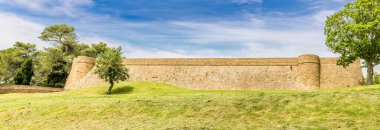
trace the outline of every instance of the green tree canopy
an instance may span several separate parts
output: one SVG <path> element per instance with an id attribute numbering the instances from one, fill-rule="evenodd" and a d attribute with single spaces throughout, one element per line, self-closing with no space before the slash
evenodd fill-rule
<path id="1" fill-rule="evenodd" d="M 50 48 L 46 48 L 42 51 L 40 51 L 39 61 L 37 62 L 38 64 L 36 67 L 36 74 L 34 78 L 35 81 L 37 85 L 52 87 L 63 87 L 65 82 L 67 78 L 67 73 L 69 72 L 70 66 L 72 64 L 68 64 L 69 58 L 60 48 L 52 47 Z M 58 77 L 60 78 L 55 78 Z"/>
<path id="2" fill-rule="evenodd" d="M 16 42 L 13 46 L 13 47 L 19 49 L 17 50 L 21 51 L 19 55 L 20 57 L 25 59 L 28 58 L 34 58 L 37 54 L 37 49 L 35 44 L 27 43 L 20 42 Z"/>
<path id="3" fill-rule="evenodd" d="M 359 58 L 364 60 L 367 68 L 367 84 L 373 84 L 374 66 L 379 63 L 380 51 L 380 0 L 358 0 L 355 2 L 346 4 L 345 8 L 334 14 L 327 19 L 325 27 L 325 33 L 327 36 L 326 40 L 326 44 L 334 53 L 338 53 L 341 55 L 339 59 L 337 64 L 345 67 L 352 63 Z"/>
<path id="4" fill-rule="evenodd" d="M 37 84 L 42 85 L 46 85 L 52 87 L 63 87 L 64 83 L 67 78 L 67 74 L 70 70 L 74 58 L 81 55 L 84 55 L 84 50 L 90 47 L 86 44 L 78 44 L 76 40 L 76 35 L 74 27 L 66 24 L 60 24 L 51 26 L 45 28 L 39 37 L 41 40 L 51 42 L 57 47 L 45 48 L 45 51 L 41 51 L 41 58 L 40 56 L 35 80 L 36 80 Z"/>
<path id="5" fill-rule="evenodd" d="M 28 58 L 32 59 L 36 59 L 38 57 L 38 53 L 36 47 L 36 45 L 29 43 L 16 42 L 13 46 L 13 47 L 3 50 L 0 51 L 0 84 L 5 84 L 10 83 L 15 75 L 15 74 L 21 66 L 24 61 Z"/>
<path id="6" fill-rule="evenodd" d="M 76 40 L 75 28 L 66 24 L 60 24 L 51 26 L 45 28 L 40 37 L 39 38 L 44 41 L 50 41 L 57 45 L 66 53 L 72 53 L 74 50 L 74 44 L 78 42 L 74 41 Z"/>
<path id="7" fill-rule="evenodd" d="M 52 67 L 50 73 L 48 73 L 46 83 L 48 87 L 63 88 L 65 85 L 68 74 L 68 73 L 65 69 L 65 67 L 67 63 L 64 59 L 60 58 L 59 58 L 55 61 L 53 61 Z"/>
<path id="8" fill-rule="evenodd" d="M 86 50 L 90 47 L 89 46 L 88 44 L 80 43 L 82 44 L 77 43 L 73 45 L 74 47 L 74 49 L 73 54 L 72 52 L 70 58 L 72 58 L 72 59 L 76 57 L 86 55 L 85 50 Z"/>
<path id="9" fill-rule="evenodd" d="M 111 48 L 107 47 L 107 44 L 103 42 L 101 42 L 99 43 L 91 44 L 91 47 L 88 48 L 84 50 L 84 55 L 91 57 L 95 57 L 96 58 L 101 54 L 105 52 Z"/>
<path id="10" fill-rule="evenodd" d="M 95 73 L 101 78 L 105 80 L 111 84 L 108 90 L 107 94 L 111 94 L 112 89 L 114 85 L 114 82 L 123 81 L 128 79 L 129 75 L 128 76 L 128 71 L 122 63 L 123 59 L 121 51 L 121 48 L 116 49 L 112 48 L 113 49 L 110 49 L 101 54 L 96 60 L 96 66 Z"/>

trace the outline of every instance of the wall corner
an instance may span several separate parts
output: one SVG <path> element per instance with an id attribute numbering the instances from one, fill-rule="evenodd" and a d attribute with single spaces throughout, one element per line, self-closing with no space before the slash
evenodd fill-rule
<path id="1" fill-rule="evenodd" d="M 72 65 L 71 70 L 67 79 L 64 89 L 67 90 L 73 89 L 76 87 L 75 84 L 75 83 L 80 81 L 85 75 L 87 75 L 95 65 L 95 63 L 96 59 L 91 57 L 83 56 L 79 56 L 76 58 L 74 58 Z"/>

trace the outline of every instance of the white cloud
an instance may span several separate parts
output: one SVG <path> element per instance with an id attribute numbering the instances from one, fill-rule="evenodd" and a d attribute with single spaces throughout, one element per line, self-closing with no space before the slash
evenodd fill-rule
<path id="1" fill-rule="evenodd" d="M 338 11 L 330 10 L 324 10 L 317 12 L 313 17 L 316 21 L 315 20 L 316 24 L 317 24 L 323 27 L 325 23 L 326 19 L 327 21 L 327 16 L 329 16 L 335 13 L 336 12 Z"/>
<path id="2" fill-rule="evenodd" d="M 174 25 L 185 27 L 185 34 L 191 38 L 187 39 L 198 44 L 218 44 L 222 46 L 226 44 L 234 44 L 242 47 L 242 50 L 235 50 L 239 53 L 232 53 L 231 56 L 236 57 L 295 57 L 302 54 L 309 53 L 313 53 L 322 56 L 334 56 L 327 48 L 324 43 L 324 36 L 322 28 L 309 28 L 305 29 L 291 28 L 277 28 L 257 27 L 256 25 L 249 23 L 242 24 L 228 23 L 207 23 L 185 22 L 173 22 Z M 310 26 L 306 20 L 301 26 Z"/>
<path id="3" fill-rule="evenodd" d="M 111 35 L 119 38 L 125 37 L 134 41 L 145 41 L 150 47 L 136 43 L 131 43 L 112 40 L 108 43 L 119 43 L 121 46 L 125 44 L 125 48 L 133 48 L 126 51 L 128 57 L 142 57 L 146 58 L 153 57 L 159 57 L 163 58 L 174 57 L 297 57 L 298 55 L 311 53 L 326 57 L 336 56 L 324 45 L 325 37 L 323 33 L 323 28 L 326 17 L 334 12 L 330 10 L 323 10 L 307 16 L 293 17 L 257 17 L 256 15 L 246 14 L 248 20 L 230 21 L 214 21 L 210 22 L 180 21 L 158 22 L 145 22 L 133 23 L 122 21 L 115 21 L 111 24 L 99 25 L 96 23 L 88 23 L 91 31 L 93 26 L 98 26 L 97 30 L 104 30 L 107 32 L 97 32 L 97 34 L 104 34 Z M 97 37 L 105 37 L 99 35 L 97 36 L 89 36 L 93 39 Z M 185 47 L 176 45 L 186 43 Z M 140 32 L 139 30 L 150 30 Z M 98 39 L 92 41 L 102 41 Z M 84 34 L 90 32 L 82 32 Z M 106 41 L 110 41 L 108 38 Z"/>
<path id="4" fill-rule="evenodd" d="M 39 35 L 43 30 L 45 26 L 42 24 L 31 21 L 27 19 L 22 18 L 14 14 L 10 13 L 8 13 L 0 12 L 0 19 L 1 17 L 0 24 L 0 34 L 1 38 L 0 39 L 1 43 L 0 45 L 0 49 L 3 49 L 11 47 L 16 41 L 27 42 L 33 43 L 39 45 L 39 47 L 46 46 L 47 44 L 45 43 L 41 44 L 41 42 L 38 38 Z"/>
<path id="5" fill-rule="evenodd" d="M 78 7 L 83 6 L 90 6 L 94 4 L 92 0 L 0 0 L 0 4 L 7 5 L 17 6 L 21 8 L 25 8 L 29 10 L 35 11 L 38 13 L 42 13 L 53 16 L 58 16 L 63 15 L 71 17 L 76 17 L 85 15 L 84 14 L 84 12 Z"/>
<path id="6" fill-rule="evenodd" d="M 85 43 L 91 43 L 89 44 L 95 43 L 104 42 L 108 44 L 109 46 L 114 48 L 117 47 L 121 46 L 122 47 L 124 52 L 125 52 L 124 55 L 125 56 L 129 58 L 158 58 L 162 57 L 171 58 L 181 58 L 188 57 L 188 56 L 180 54 L 180 53 L 173 51 L 174 52 L 169 51 L 165 51 L 152 48 L 145 48 L 137 47 L 131 44 L 127 41 L 121 41 L 108 38 L 93 34 L 88 34 L 86 35 L 79 35 L 79 41 Z"/>
<path id="7" fill-rule="evenodd" d="M 142 23 L 154 27 L 161 27 L 156 29 L 160 30 L 163 28 L 177 27 L 174 36 L 172 33 L 164 35 L 154 35 L 154 32 L 144 32 L 144 34 L 134 32 L 134 34 L 124 34 L 130 37 L 138 35 L 145 40 L 153 42 L 162 40 L 179 39 L 179 42 L 185 42 L 189 45 L 189 48 L 182 48 L 175 45 L 163 45 L 158 43 L 150 47 L 140 46 L 124 41 L 111 40 L 110 38 L 101 38 L 102 36 L 95 35 L 83 37 L 78 40 L 83 41 L 87 41 L 87 43 L 92 43 L 102 41 L 109 43 L 117 43 L 117 45 L 122 45 L 125 50 L 127 57 L 140 58 L 171 58 L 175 57 L 179 58 L 184 57 L 265 57 L 296 57 L 302 54 L 308 54 L 310 53 L 317 54 L 324 57 L 334 56 L 325 45 L 324 42 L 323 28 L 315 25 L 317 25 L 314 15 L 303 21 L 299 21 L 295 23 L 291 24 L 290 28 L 279 28 L 263 26 L 257 26 L 256 24 L 249 21 L 243 22 L 224 21 L 211 23 L 207 22 L 196 22 L 182 21 L 163 23 Z M 229 49 L 221 49 L 217 47 L 234 46 L 237 48 Z M 215 48 L 206 47 L 205 46 L 211 46 L 215 46 Z M 261 21 L 268 22 L 264 19 L 259 20 Z M 119 28 L 126 28 L 123 26 L 119 26 Z M 293 28 L 294 24 L 299 25 Z M 146 26 L 142 26 L 141 27 L 146 28 Z M 166 50 L 157 49 L 162 48 Z M 315 21 L 313 23 L 309 21 Z M 280 20 L 284 21 L 288 20 Z"/>

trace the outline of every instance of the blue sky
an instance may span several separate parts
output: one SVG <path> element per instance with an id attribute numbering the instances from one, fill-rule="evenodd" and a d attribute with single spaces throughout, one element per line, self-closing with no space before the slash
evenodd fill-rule
<path id="1" fill-rule="evenodd" d="M 50 43 L 44 43 L 37 38 L 40 32 L 47 26 L 64 23 L 76 26 L 79 42 L 84 43 L 96 43 L 101 41 L 106 42 L 113 46 L 122 46 L 126 57 L 134 58 L 211 57 L 294 57 L 303 54 L 317 54 L 324 57 L 337 56 L 330 52 L 324 43 L 323 27 L 325 18 L 342 8 L 344 4 L 353 0 L 12 0 L 0 0 L 0 36 L 1 40 L 0 50 L 9 47 L 15 42 L 19 41 L 35 43 L 42 47 L 49 47 Z"/>

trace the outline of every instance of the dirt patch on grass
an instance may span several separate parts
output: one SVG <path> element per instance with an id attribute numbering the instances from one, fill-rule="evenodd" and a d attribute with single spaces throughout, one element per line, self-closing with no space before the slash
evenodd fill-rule
<path id="1" fill-rule="evenodd" d="M 65 90 L 62 88 L 51 88 L 47 87 L 31 86 L 17 85 L 13 85 L 11 86 L 4 86 L 0 87 L 0 94 L 13 93 L 44 93 L 59 92 Z"/>

